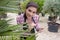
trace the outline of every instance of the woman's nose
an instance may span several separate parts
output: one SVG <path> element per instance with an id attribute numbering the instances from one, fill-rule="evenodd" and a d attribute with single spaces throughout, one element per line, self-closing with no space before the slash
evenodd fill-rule
<path id="1" fill-rule="evenodd" d="M 32 14 L 34 13 L 30 13 L 30 16 L 34 15 Z"/>

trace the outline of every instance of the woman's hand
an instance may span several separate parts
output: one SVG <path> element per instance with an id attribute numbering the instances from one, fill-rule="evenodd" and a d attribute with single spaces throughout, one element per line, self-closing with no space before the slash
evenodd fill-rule
<path id="1" fill-rule="evenodd" d="M 31 28 L 32 27 L 35 27 L 37 25 L 34 23 L 30 23 Z"/>
<path id="2" fill-rule="evenodd" d="M 38 28 L 40 29 L 36 31 L 38 32 L 43 32 L 43 29 L 45 28 Z"/>
<path id="3" fill-rule="evenodd" d="M 30 31 L 34 28 L 36 24 L 34 23 L 29 23 L 29 28 L 28 28 Z"/>
<path id="4" fill-rule="evenodd" d="M 31 17 L 29 17 L 26 21 L 29 27 L 28 28 L 30 31 L 37 25 L 33 22 Z"/>

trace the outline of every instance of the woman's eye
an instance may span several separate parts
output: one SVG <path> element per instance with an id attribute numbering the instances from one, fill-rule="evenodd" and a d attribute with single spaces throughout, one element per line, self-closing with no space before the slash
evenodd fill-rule
<path id="1" fill-rule="evenodd" d="M 30 12 L 31 12 L 31 10 L 27 10 Z"/>
<path id="2" fill-rule="evenodd" d="M 35 13 L 37 12 L 32 12 Z"/>

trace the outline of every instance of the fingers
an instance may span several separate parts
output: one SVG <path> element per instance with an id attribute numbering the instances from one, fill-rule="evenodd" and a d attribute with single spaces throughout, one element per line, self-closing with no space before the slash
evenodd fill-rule
<path id="1" fill-rule="evenodd" d="M 37 32 L 41 33 L 42 31 L 43 33 L 43 29 L 45 28 L 40 28 Z"/>

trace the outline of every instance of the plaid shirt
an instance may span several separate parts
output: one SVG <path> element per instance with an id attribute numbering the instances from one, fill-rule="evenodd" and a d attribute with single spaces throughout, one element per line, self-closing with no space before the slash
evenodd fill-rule
<path id="1" fill-rule="evenodd" d="M 39 22 L 39 17 L 36 13 L 33 17 L 33 18 L 35 22 L 36 26 L 35 25 L 36 30 L 39 30 L 40 27 Z M 20 14 L 22 15 L 17 16 L 16 21 L 17 19 L 17 24 L 21 24 L 24 23 L 24 14 Z"/>

